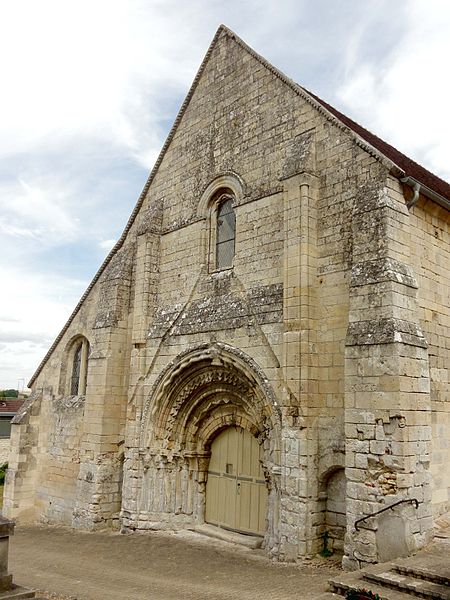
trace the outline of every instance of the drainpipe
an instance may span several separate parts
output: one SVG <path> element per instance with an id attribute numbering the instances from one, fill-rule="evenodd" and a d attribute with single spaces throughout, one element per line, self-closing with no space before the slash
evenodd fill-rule
<path id="1" fill-rule="evenodd" d="M 402 178 L 401 177 L 400 181 L 410 186 L 414 193 L 412 198 L 407 205 L 407 208 L 410 209 L 417 203 L 420 193 L 450 211 L 450 200 L 438 193 L 434 191 L 427 186 L 413 178 L 414 177 L 406 176 Z"/>
<path id="2" fill-rule="evenodd" d="M 401 182 L 406 184 L 410 186 L 414 192 L 413 196 L 407 204 L 408 211 L 415 206 L 419 198 L 421 186 L 419 182 L 407 176 L 402 178 L 401 177 Z"/>

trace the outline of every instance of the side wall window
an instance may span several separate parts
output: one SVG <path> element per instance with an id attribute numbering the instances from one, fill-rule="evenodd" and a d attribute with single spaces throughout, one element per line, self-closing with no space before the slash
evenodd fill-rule
<path id="1" fill-rule="evenodd" d="M 88 365 L 89 343 L 85 337 L 76 341 L 72 350 L 72 362 L 70 376 L 70 381 L 69 390 L 71 395 L 84 395 L 86 392 L 86 386 Z"/>
<path id="2" fill-rule="evenodd" d="M 78 395 L 80 373 L 81 367 L 82 342 L 80 342 L 75 349 L 75 353 L 73 359 L 72 371 L 71 384 L 71 395 Z"/>

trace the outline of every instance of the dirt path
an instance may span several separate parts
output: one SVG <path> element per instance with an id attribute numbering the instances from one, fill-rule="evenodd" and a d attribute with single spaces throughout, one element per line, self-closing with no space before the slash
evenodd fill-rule
<path id="1" fill-rule="evenodd" d="M 65 597 L 80 600 L 251 600 L 318 599 L 327 589 L 326 581 L 337 571 L 337 560 L 317 559 L 299 566 L 273 564 L 260 552 L 206 538 L 189 532 L 177 534 L 157 533 L 123 535 L 110 533 L 80 533 L 61 527 L 29 527 L 18 527 L 10 543 L 10 568 L 16 583 L 61 595 L 48 597 Z"/>

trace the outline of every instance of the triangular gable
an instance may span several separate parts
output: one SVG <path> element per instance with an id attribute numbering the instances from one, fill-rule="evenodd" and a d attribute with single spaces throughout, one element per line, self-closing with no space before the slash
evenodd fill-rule
<path id="1" fill-rule="evenodd" d="M 250 47 L 232 31 L 222 24 L 218 29 L 208 49 L 186 97 L 182 104 L 164 144 L 126 225 L 121 236 L 105 259 L 67 321 L 32 377 L 28 385 L 32 385 L 65 333 L 84 302 L 115 254 L 122 246 L 142 206 L 146 196 L 189 104 L 216 45 L 221 36 L 226 36 L 233 40 L 275 76 L 286 84 L 300 97 L 311 105 L 328 120 L 351 136 L 357 145 L 386 166 L 393 175 L 400 177 L 416 174 L 418 180 L 434 190 L 439 194 L 446 192 L 445 196 L 450 199 L 450 186 L 446 183 L 375 136 L 313 94 L 303 88 L 285 75 Z M 410 164 L 414 167 L 408 172 Z"/>

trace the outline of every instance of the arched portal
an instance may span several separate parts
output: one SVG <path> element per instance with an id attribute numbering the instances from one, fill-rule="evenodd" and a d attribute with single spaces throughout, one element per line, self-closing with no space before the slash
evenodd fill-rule
<path id="1" fill-rule="evenodd" d="M 242 431 L 242 444 L 250 444 L 257 454 L 258 472 L 253 483 L 263 488 L 265 507 L 261 508 L 265 516 L 258 518 L 258 531 L 264 534 L 266 546 L 270 548 L 277 544 L 280 482 L 280 419 L 278 406 L 267 381 L 254 361 L 241 352 L 223 344 L 216 343 L 210 346 L 203 346 L 182 354 L 163 371 L 155 383 L 143 415 L 141 431 L 142 484 L 138 502 L 138 519 L 156 522 L 171 527 L 185 527 L 205 522 L 205 515 L 208 472 L 214 443 L 226 431 Z M 252 523 L 245 527 L 235 524 L 235 529 L 254 531 Z"/>

